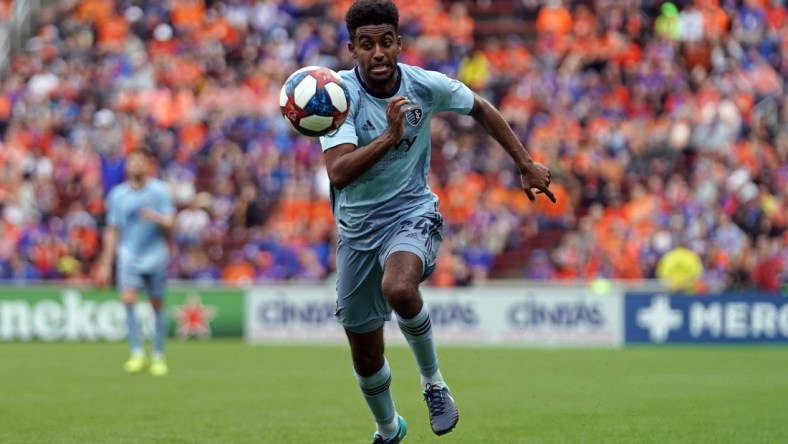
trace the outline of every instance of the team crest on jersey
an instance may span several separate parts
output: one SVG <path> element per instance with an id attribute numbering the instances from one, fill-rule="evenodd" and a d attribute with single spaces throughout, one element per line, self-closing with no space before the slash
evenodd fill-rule
<path id="1" fill-rule="evenodd" d="M 422 107 L 419 105 L 414 105 L 406 112 L 405 117 L 406 121 L 413 127 L 417 127 L 420 123 L 423 117 L 424 113 Z"/>

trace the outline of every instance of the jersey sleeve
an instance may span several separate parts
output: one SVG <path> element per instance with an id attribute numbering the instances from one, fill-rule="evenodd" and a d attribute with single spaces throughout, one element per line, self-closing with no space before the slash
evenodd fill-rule
<path id="1" fill-rule="evenodd" d="M 349 114 L 344 123 L 334 132 L 328 135 L 320 137 L 320 141 L 322 149 L 324 152 L 329 149 L 344 144 L 350 144 L 358 146 L 358 138 L 353 117 L 353 109 L 351 103 L 351 109 Z"/>
<path id="2" fill-rule="evenodd" d="M 430 86 L 435 97 L 434 112 L 451 111 L 463 114 L 468 114 L 473 107 L 474 101 L 474 96 L 472 91 L 465 84 L 458 80 L 450 78 L 442 73 L 431 71 L 429 73 Z"/>

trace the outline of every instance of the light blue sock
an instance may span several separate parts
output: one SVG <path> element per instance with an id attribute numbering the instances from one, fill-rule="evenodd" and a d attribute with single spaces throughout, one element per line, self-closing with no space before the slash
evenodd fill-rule
<path id="1" fill-rule="evenodd" d="M 426 381 L 433 382 L 437 382 L 432 379 L 438 374 L 438 379 L 442 379 L 439 373 L 438 359 L 433 339 L 431 324 L 431 319 L 426 304 L 424 304 L 421 311 L 414 317 L 410 319 L 398 319 L 398 324 L 412 351 L 419 367 L 422 378 L 422 384 Z"/>
<path id="2" fill-rule="evenodd" d="M 378 433 L 385 437 L 390 436 L 396 429 L 397 423 L 395 420 L 397 417 L 396 410 L 390 388 L 391 380 L 391 372 L 388 362 L 384 359 L 384 363 L 382 368 L 374 374 L 368 377 L 363 377 L 354 372 L 363 395 L 373 415 L 378 429 Z"/>
<path id="3" fill-rule="evenodd" d="M 145 354 L 142 345 L 139 325 L 137 321 L 135 307 L 136 309 L 136 304 L 132 303 L 133 304 L 125 304 L 126 310 L 126 318 L 128 333 L 128 341 L 131 354 L 137 356 Z"/>
<path id="4" fill-rule="evenodd" d="M 155 322 L 153 348 L 154 349 L 153 356 L 159 358 L 164 356 L 165 338 L 166 340 L 168 325 L 166 308 L 162 307 L 160 309 L 154 310 L 155 316 Z"/>

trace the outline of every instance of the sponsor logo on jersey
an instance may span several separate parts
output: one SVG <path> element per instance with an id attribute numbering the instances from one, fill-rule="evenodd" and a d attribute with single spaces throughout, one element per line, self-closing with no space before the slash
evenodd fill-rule
<path id="1" fill-rule="evenodd" d="M 406 121 L 413 127 L 418 127 L 424 115 L 423 108 L 419 105 L 414 105 L 406 112 L 405 117 Z"/>

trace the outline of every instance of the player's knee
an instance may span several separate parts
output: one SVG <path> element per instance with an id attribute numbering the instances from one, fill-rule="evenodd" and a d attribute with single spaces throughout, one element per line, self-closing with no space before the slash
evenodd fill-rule
<path id="1" fill-rule="evenodd" d="M 417 304 L 420 298 L 417 286 L 403 280 L 392 278 L 390 279 L 384 279 L 382 285 L 382 290 L 388 302 L 398 313 L 403 310 L 407 310 L 412 305 Z"/>
<path id="2" fill-rule="evenodd" d="M 123 290 L 120 294 L 120 298 L 123 303 L 128 305 L 129 304 L 133 304 L 137 302 L 137 292 L 134 290 Z"/>
<path id="3" fill-rule="evenodd" d="M 359 350 L 358 352 L 354 351 L 353 354 L 353 362 L 355 371 L 361 376 L 368 377 L 376 373 L 383 367 L 384 361 L 382 353 L 374 353 L 367 350 Z"/>

